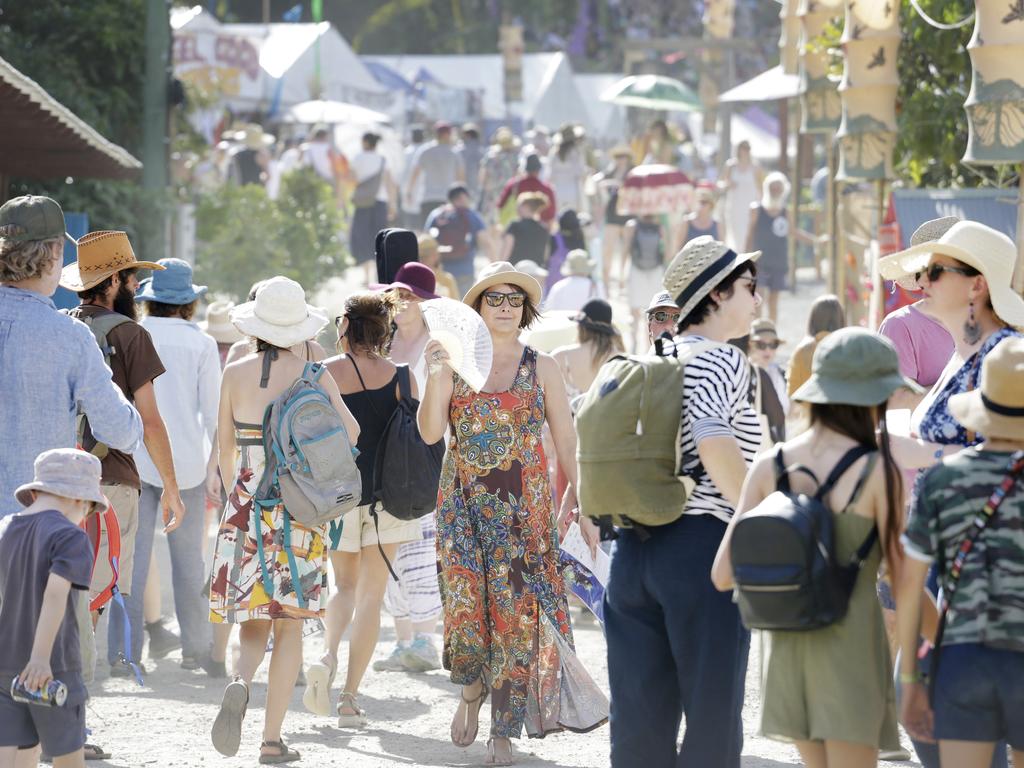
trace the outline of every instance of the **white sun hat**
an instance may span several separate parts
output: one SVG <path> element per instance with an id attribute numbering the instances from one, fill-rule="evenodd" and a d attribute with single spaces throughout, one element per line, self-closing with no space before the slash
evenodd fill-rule
<path id="1" fill-rule="evenodd" d="M 328 321 L 327 314 L 322 310 L 307 304 L 302 286 L 295 281 L 283 276 L 277 276 L 264 282 L 256 293 L 255 300 L 240 305 L 231 310 L 231 320 L 235 327 L 244 334 L 267 342 L 281 348 L 288 348 L 315 337 Z"/>

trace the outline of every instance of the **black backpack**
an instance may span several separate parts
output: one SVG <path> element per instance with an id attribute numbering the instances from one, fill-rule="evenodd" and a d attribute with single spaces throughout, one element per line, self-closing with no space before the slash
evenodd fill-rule
<path id="1" fill-rule="evenodd" d="M 373 476 L 373 501 L 397 519 L 406 521 L 418 519 L 432 512 L 436 507 L 441 466 L 445 451 L 445 443 L 443 439 L 432 445 L 426 444 L 420 436 L 416 418 L 418 403 L 411 395 L 410 373 L 408 365 L 398 365 L 400 399 L 382 434 L 376 455 Z"/>
<path id="2" fill-rule="evenodd" d="M 848 563 L 840 564 L 836 557 L 833 514 L 823 501 L 840 477 L 859 459 L 873 451 L 860 445 L 847 452 L 813 496 L 791 492 L 788 471 L 802 471 L 817 479 L 809 469 L 799 465 L 786 469 L 780 444 L 774 455 L 778 489 L 742 517 L 734 527 L 730 548 L 734 576 L 736 600 L 744 625 L 749 629 L 780 630 L 812 630 L 828 626 L 844 617 L 861 566 L 879 536 L 875 527 Z M 869 471 L 865 467 L 850 502 L 858 498 Z"/>

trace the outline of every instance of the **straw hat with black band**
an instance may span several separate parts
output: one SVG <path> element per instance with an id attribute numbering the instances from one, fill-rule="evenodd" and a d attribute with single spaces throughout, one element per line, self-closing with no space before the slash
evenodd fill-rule
<path id="1" fill-rule="evenodd" d="M 761 255 L 760 251 L 738 254 L 725 244 L 709 236 L 702 236 L 689 241 L 676 255 L 668 266 L 662 282 L 670 296 L 674 296 L 683 319 L 734 270 L 743 263 L 756 261 Z"/>
<path id="2" fill-rule="evenodd" d="M 87 234 L 77 241 L 77 261 L 64 267 L 61 274 L 60 285 L 69 290 L 76 292 L 84 291 L 97 285 L 118 272 L 131 269 L 165 270 L 163 266 L 157 263 L 137 261 L 127 234 L 122 231 L 96 231 Z"/>
<path id="3" fill-rule="evenodd" d="M 960 221 L 952 226 L 936 241 L 922 243 L 879 260 L 878 269 L 884 279 L 897 281 L 914 276 L 926 270 L 933 254 L 949 256 L 978 271 L 985 277 L 994 313 L 1003 323 L 1024 330 L 1024 299 L 1012 289 L 1012 279 L 1017 253 L 1015 244 L 1009 237 L 988 226 L 972 221 Z"/>
<path id="4" fill-rule="evenodd" d="M 999 342 L 984 358 L 981 367 L 980 387 L 971 391 L 952 395 L 948 402 L 952 415 L 968 429 L 982 435 L 988 439 L 1001 439 L 1020 443 L 1024 437 L 1024 337 L 1008 337 Z"/>
<path id="5" fill-rule="evenodd" d="M 540 283 L 534 278 L 516 269 L 514 265 L 509 262 L 499 261 L 491 264 L 481 270 L 480 277 L 464 296 L 463 303 L 473 306 L 481 294 L 494 286 L 504 284 L 512 285 L 521 289 L 525 292 L 534 306 L 539 308 L 542 298 L 542 289 Z"/>

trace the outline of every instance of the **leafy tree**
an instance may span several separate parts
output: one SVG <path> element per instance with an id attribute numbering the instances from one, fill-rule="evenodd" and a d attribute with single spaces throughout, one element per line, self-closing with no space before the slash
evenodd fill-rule
<path id="1" fill-rule="evenodd" d="M 262 185 L 228 186 L 199 199 L 196 210 L 197 242 L 197 280 L 210 286 L 212 291 L 227 295 L 237 300 L 243 299 L 254 282 L 280 274 L 296 280 L 310 291 L 324 280 L 337 274 L 350 262 L 342 235 L 342 224 L 331 189 L 309 169 L 300 169 L 283 176 L 279 200 L 271 201 Z"/>

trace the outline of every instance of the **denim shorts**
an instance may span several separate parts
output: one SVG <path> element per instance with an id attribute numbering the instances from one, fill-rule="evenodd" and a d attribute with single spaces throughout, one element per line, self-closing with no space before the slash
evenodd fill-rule
<path id="1" fill-rule="evenodd" d="M 85 705 L 87 694 L 79 672 L 57 675 L 68 686 L 68 700 L 63 706 L 57 707 L 34 705 L 14 701 L 10 694 L 10 677 L 0 678 L 0 747 L 17 747 L 25 749 L 41 744 L 44 753 L 54 756 L 61 756 L 80 750 L 85 742 Z"/>
<path id="2" fill-rule="evenodd" d="M 937 739 L 988 742 L 1007 741 L 1014 750 L 1024 750 L 1024 652 L 997 649 L 974 643 L 943 646 L 935 685 L 934 706 L 934 731 Z"/>

